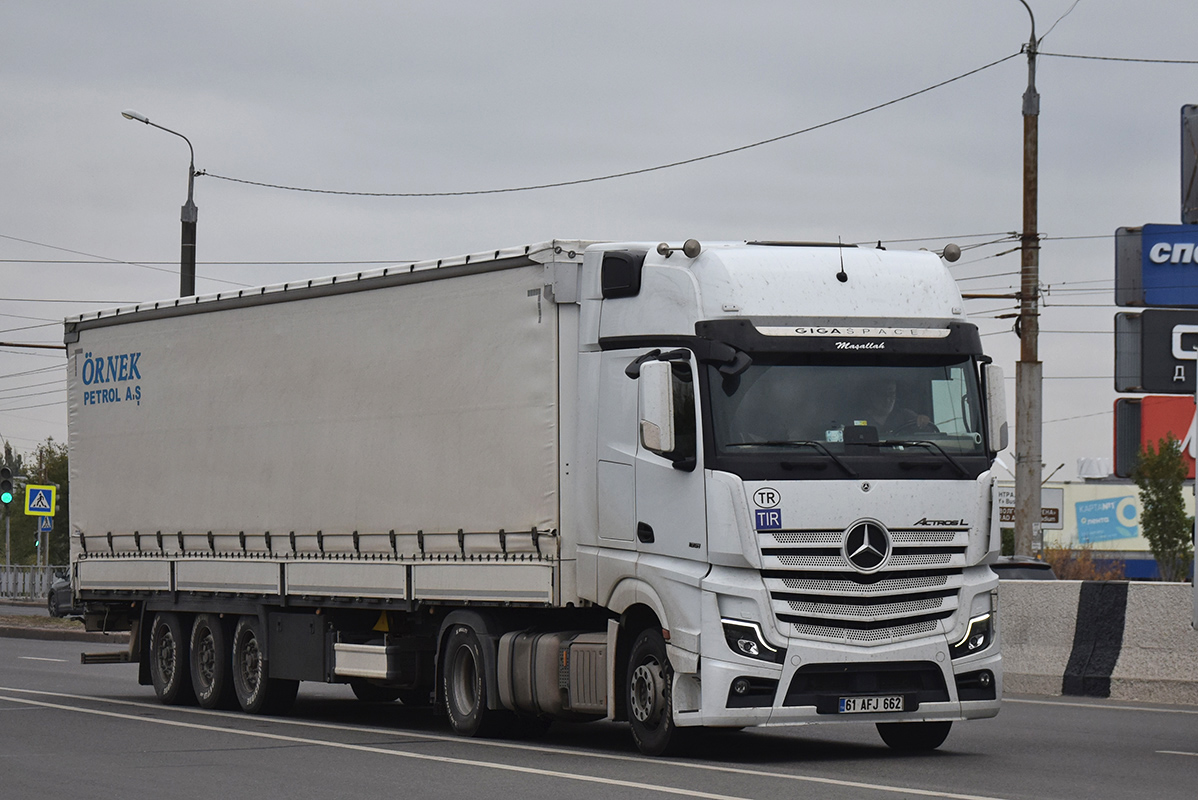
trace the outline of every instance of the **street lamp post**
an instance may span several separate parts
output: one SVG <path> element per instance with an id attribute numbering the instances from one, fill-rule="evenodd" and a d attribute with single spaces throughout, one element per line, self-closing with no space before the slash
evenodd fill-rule
<path id="1" fill-rule="evenodd" d="M 194 179 L 196 172 L 194 165 L 194 150 L 190 141 L 182 134 L 151 122 L 145 115 L 130 109 L 121 112 L 123 117 L 155 127 L 182 138 L 188 145 L 191 156 L 189 165 L 187 202 L 182 206 L 181 213 L 182 232 L 181 241 L 181 251 L 180 296 L 185 297 L 195 295 L 195 262 L 196 228 L 198 209 L 193 200 Z"/>

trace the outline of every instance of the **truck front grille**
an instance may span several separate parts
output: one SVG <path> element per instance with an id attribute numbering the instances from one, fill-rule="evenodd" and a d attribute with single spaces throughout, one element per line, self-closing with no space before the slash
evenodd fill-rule
<path id="1" fill-rule="evenodd" d="M 959 607 L 969 530 L 963 528 L 890 529 L 892 552 L 883 569 L 866 575 L 853 568 L 842 550 L 844 530 L 810 530 L 762 531 L 758 533 L 764 569 L 763 574 L 777 620 L 791 626 L 795 636 L 855 644 L 882 645 L 950 629 Z"/>

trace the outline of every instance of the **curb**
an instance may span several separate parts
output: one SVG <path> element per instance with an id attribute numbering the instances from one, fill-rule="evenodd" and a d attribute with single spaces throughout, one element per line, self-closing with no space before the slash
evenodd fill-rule
<path id="1" fill-rule="evenodd" d="M 129 641 L 129 634 L 124 632 L 120 633 L 107 634 L 100 632 L 94 632 L 63 630 L 47 628 L 29 628 L 13 626 L 0 626 L 0 637 L 7 638 L 59 641 L 100 642 L 111 644 L 120 644 L 127 645 Z"/>

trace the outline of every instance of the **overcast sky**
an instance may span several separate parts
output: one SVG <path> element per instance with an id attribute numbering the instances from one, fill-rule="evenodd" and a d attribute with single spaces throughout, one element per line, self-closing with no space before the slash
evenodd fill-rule
<path id="1" fill-rule="evenodd" d="M 811 0 L 784 2 L 691 0 L 584 3 L 542 0 L 407 2 L 67 2 L 4 0 L 0 16 L 0 341 L 62 343 L 62 318 L 88 310 L 175 296 L 189 152 L 183 140 L 120 116 L 129 107 L 191 139 L 198 169 L 232 178 L 305 188 L 390 193 L 489 190 L 588 178 L 663 164 L 766 140 L 868 109 L 1017 54 L 1030 35 L 1029 17 L 1020 0 Z M 952 269 L 964 292 L 1010 292 L 1018 286 L 1019 255 L 1008 235 L 1022 228 L 1022 95 L 1027 82 L 1027 59 L 1020 56 L 926 94 L 782 141 L 677 168 L 571 187 L 464 197 L 374 198 L 286 191 L 197 177 L 199 293 L 361 270 L 354 262 L 397 263 L 562 238 L 649 240 L 785 239 L 883 243 L 895 249 L 977 244 Z M 1119 226 L 1179 222 L 1179 109 L 1198 100 L 1198 66 L 1043 57 L 1039 58 L 1041 280 L 1049 287 L 1042 319 L 1045 475 L 1063 463 L 1057 478 L 1074 478 L 1078 456 L 1110 456 L 1113 400 L 1113 233 Z M 1030 0 L 1045 53 L 1148 59 L 1195 59 L 1193 0 Z M 0 348 L 0 434 L 21 452 L 66 435 L 65 380 L 61 353 Z M 976 299 L 966 304 L 988 350 L 1012 377 L 1019 348 L 1008 318 L 1015 302 Z"/>

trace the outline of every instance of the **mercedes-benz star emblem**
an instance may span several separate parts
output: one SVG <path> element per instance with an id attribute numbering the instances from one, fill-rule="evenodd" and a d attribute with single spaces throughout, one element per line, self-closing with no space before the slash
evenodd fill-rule
<path id="1" fill-rule="evenodd" d="M 879 523 L 871 521 L 862 521 L 852 526 L 846 533 L 843 548 L 844 555 L 852 566 L 858 571 L 864 573 L 874 572 L 883 567 L 891 555 L 891 541 L 888 531 Z"/>

